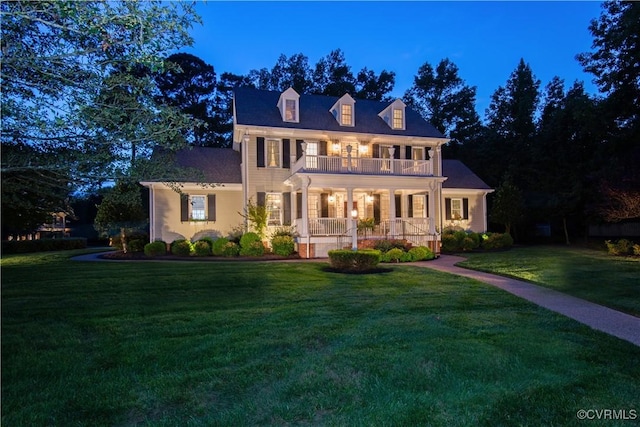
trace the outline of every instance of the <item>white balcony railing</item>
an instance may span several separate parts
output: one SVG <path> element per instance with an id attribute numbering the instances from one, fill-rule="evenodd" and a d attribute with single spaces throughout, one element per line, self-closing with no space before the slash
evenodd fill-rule
<path id="1" fill-rule="evenodd" d="M 293 173 L 301 171 L 308 172 L 343 173 L 348 173 L 370 175 L 400 175 L 423 176 L 433 176 L 433 171 L 432 160 L 418 160 L 367 158 L 312 155 L 303 154 L 303 156 L 293 163 L 292 171 Z"/>
<path id="2" fill-rule="evenodd" d="M 423 236 L 435 234 L 435 224 L 432 218 L 394 218 L 396 219 L 383 220 L 372 230 L 363 230 L 358 234 L 374 237 L 402 238 L 408 236 Z M 350 221 L 346 218 L 308 218 L 308 234 L 312 236 L 336 236 L 343 235 L 350 231 Z M 302 230 L 302 219 L 296 219 L 296 230 Z"/>

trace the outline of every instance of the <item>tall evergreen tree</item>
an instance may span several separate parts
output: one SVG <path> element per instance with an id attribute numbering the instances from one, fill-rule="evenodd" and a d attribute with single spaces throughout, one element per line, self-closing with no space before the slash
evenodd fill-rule
<path id="1" fill-rule="evenodd" d="M 313 79 L 314 83 L 313 92 L 317 94 L 340 97 L 347 93 L 354 94 L 356 86 L 356 79 L 351 71 L 351 67 L 346 64 L 344 53 L 339 49 L 330 52 L 327 56 L 320 59 L 316 64 L 313 73 Z"/>
<path id="2" fill-rule="evenodd" d="M 165 71 L 156 74 L 155 81 L 160 92 L 158 99 L 161 103 L 165 103 L 178 108 L 193 119 L 193 126 L 185 131 L 185 137 L 192 144 L 198 146 L 216 146 L 213 113 L 213 106 L 216 87 L 216 76 L 214 67 L 196 56 L 186 53 L 177 53 L 169 56 L 166 60 L 168 64 Z"/>

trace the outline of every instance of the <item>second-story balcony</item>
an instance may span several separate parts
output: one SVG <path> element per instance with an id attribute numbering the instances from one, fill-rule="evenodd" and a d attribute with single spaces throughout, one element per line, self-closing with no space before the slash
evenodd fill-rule
<path id="1" fill-rule="evenodd" d="M 345 157 L 321 155 L 309 155 L 305 153 L 293 164 L 292 172 L 312 172 L 369 175 L 423 176 L 433 176 L 433 164 L 432 160 L 416 160 L 384 158 L 356 157 L 349 156 Z"/>

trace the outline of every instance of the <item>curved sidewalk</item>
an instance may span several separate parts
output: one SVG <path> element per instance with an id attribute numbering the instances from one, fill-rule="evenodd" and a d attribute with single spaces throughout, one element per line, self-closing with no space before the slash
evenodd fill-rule
<path id="1" fill-rule="evenodd" d="M 640 346 L 640 318 L 605 307 L 600 305 L 547 288 L 523 281 L 467 269 L 454 265 L 466 259 L 462 257 L 444 255 L 436 260 L 420 263 L 424 267 L 475 279 L 499 288 L 548 309 L 578 321 L 592 328 L 606 333 Z"/>

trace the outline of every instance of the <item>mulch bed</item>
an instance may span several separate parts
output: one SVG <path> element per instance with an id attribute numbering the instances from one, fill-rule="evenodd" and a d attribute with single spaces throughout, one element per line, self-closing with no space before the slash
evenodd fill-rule
<path id="1" fill-rule="evenodd" d="M 155 260 L 208 261 L 259 261 L 282 260 L 300 259 L 299 255 L 295 254 L 289 257 L 285 257 L 273 254 L 266 254 L 260 257 L 246 257 L 242 256 L 234 257 L 225 257 L 213 256 L 197 257 L 195 256 L 183 257 L 172 255 L 167 255 L 155 257 L 148 257 L 142 252 L 131 252 L 125 253 L 122 251 L 112 251 L 100 255 L 101 258 L 113 260 L 138 260 L 142 261 L 147 260 Z"/>

